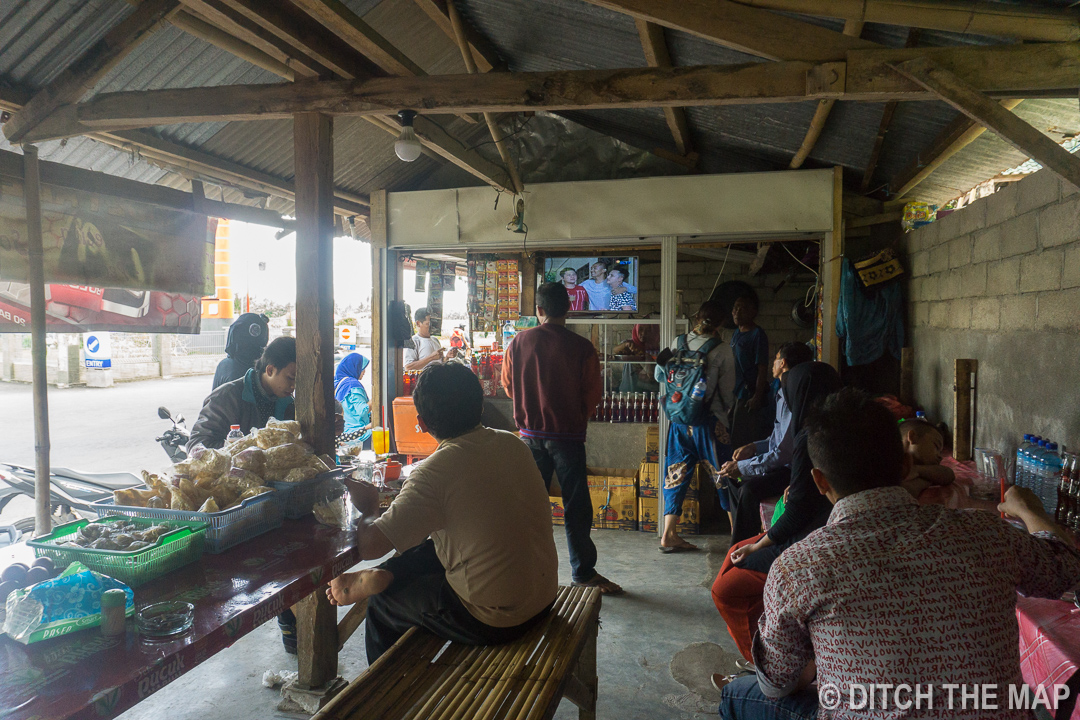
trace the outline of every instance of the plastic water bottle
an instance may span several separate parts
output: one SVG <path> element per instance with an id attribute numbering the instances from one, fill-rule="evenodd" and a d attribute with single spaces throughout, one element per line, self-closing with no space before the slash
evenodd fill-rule
<path id="1" fill-rule="evenodd" d="M 1037 436 L 1032 434 L 1030 444 L 1024 449 L 1021 481 L 1018 485 L 1031 489 L 1034 483 L 1034 468 L 1035 456 L 1040 450 L 1039 444 L 1042 440 Z"/>
<path id="2" fill-rule="evenodd" d="M 1026 487 L 1025 480 L 1025 476 L 1027 456 L 1035 440 L 1031 434 L 1024 434 L 1023 439 L 1023 443 L 1017 448 L 1016 455 L 1013 484 L 1019 487 Z"/>
<path id="3" fill-rule="evenodd" d="M 239 425 L 234 424 L 230 426 L 230 430 L 226 438 L 226 445 L 229 445 L 241 439 L 245 436 L 241 431 Z"/>
<path id="4" fill-rule="evenodd" d="M 1043 479 L 1040 496 L 1043 502 L 1044 508 L 1052 517 L 1056 514 L 1057 498 L 1057 490 L 1062 466 L 1062 462 L 1058 450 L 1058 445 L 1054 443 L 1049 443 L 1043 458 Z"/>
<path id="5" fill-rule="evenodd" d="M 693 387 L 691 393 L 691 398 L 698 401 L 703 400 L 706 392 L 706 380 L 703 378 L 697 381 Z"/>
<path id="6" fill-rule="evenodd" d="M 503 341 L 503 347 L 506 348 L 516 333 L 515 325 L 508 319 L 504 324 L 502 329 Z"/>

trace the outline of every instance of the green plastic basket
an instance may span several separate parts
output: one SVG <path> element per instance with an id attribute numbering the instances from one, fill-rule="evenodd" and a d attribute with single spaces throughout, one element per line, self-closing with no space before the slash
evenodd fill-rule
<path id="1" fill-rule="evenodd" d="M 208 523 L 198 522 L 167 521 L 177 528 L 160 537 L 154 545 L 134 551 L 117 551 L 87 548 L 59 547 L 54 543 L 61 542 L 84 526 L 91 524 L 106 524 L 120 519 L 144 528 L 164 522 L 159 520 L 112 515 L 95 521 L 77 520 L 57 527 L 49 535 L 28 541 L 26 545 L 33 547 L 37 556 L 51 558 L 58 567 L 77 561 L 90 569 L 116 579 L 133 588 L 197 560 L 203 553 Z"/>

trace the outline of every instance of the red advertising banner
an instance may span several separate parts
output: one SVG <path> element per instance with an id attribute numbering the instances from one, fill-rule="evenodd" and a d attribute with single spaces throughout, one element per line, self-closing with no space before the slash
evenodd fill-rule
<path id="1" fill-rule="evenodd" d="M 79 333 L 93 331 L 196 334 L 200 332 L 201 297 L 164 292 L 54 284 L 46 286 L 46 327 L 49 332 Z M 29 284 L 0 281 L 0 332 L 30 332 Z"/>

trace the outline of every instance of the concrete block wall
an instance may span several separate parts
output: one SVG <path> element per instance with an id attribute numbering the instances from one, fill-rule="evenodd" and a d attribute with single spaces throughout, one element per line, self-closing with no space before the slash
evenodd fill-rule
<path id="1" fill-rule="evenodd" d="M 787 275 L 761 274 L 752 277 L 745 274 L 745 268 L 728 264 L 725 269 L 723 261 L 702 260 L 680 261 L 677 267 L 677 288 L 681 296 L 680 318 L 692 315 L 711 293 L 722 268 L 724 272 L 721 282 L 740 280 L 755 288 L 760 302 L 758 324 L 767 332 L 773 352 L 784 342 L 797 341 L 807 342 L 813 339 L 814 330 L 799 328 L 791 319 L 791 309 L 793 301 L 805 299 L 813 281 L 800 277 L 786 284 L 776 293 L 775 289 Z M 660 312 L 660 263 L 642 263 L 639 272 L 639 308 L 643 313 Z"/>
<path id="2" fill-rule="evenodd" d="M 903 242 L 910 272 L 907 298 L 916 373 L 915 384 L 916 399 L 934 416 L 952 424 L 953 402 L 953 360 L 963 357 L 979 360 L 976 418 L 976 444 L 1012 452 L 1021 434 L 1032 431 L 1080 449 L 1080 191 L 1044 169 L 904 237 Z"/>

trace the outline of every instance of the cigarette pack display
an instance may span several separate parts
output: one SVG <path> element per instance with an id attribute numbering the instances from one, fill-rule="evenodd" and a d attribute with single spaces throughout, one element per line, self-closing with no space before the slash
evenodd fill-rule
<path id="1" fill-rule="evenodd" d="M 513 259 L 505 260 L 506 266 L 505 271 L 516 274 L 518 271 L 518 261 Z"/>
<path id="2" fill-rule="evenodd" d="M 508 260 L 503 259 L 496 261 L 498 273 L 506 273 L 509 269 Z"/>

